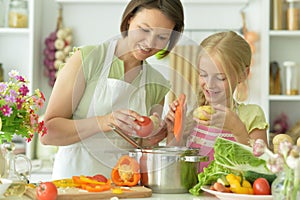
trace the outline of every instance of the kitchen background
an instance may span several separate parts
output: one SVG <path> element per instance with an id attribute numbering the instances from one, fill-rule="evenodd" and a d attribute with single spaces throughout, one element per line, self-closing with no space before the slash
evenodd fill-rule
<path id="1" fill-rule="evenodd" d="M 198 44 L 206 36 L 216 31 L 232 29 L 231 30 L 240 31 L 243 25 L 241 12 L 245 12 L 245 20 L 248 31 L 256 32 L 260 38 L 254 44 L 255 49 L 249 82 L 249 97 L 245 103 L 256 103 L 261 105 L 270 123 L 270 131 L 273 132 L 273 123 L 282 113 L 286 114 L 289 127 L 293 127 L 300 119 L 300 115 L 295 108 L 299 108 L 300 100 L 300 95 L 285 95 L 285 76 L 283 66 L 283 61 L 293 61 L 300 65 L 299 48 L 300 44 L 300 32 L 297 27 L 293 31 L 287 30 L 286 13 L 288 6 L 286 0 L 182 0 L 185 11 L 185 27 L 184 38 L 189 38 Z M 121 15 L 128 0 L 28 0 L 29 20 L 28 28 L 16 28 L 0 27 L 0 62 L 3 66 L 5 76 L 12 69 L 16 69 L 28 77 L 32 84 L 32 88 L 40 88 L 45 94 L 47 100 L 50 96 L 52 88 L 49 83 L 49 78 L 45 74 L 44 56 L 45 44 L 45 39 L 49 37 L 50 33 L 56 30 L 59 13 L 59 8 L 62 8 L 62 26 L 72 29 L 73 41 L 70 46 L 77 46 L 100 43 L 118 34 Z M 270 64 L 269 63 L 277 60 L 280 71 L 281 90 L 279 94 L 269 94 L 270 83 L 273 79 L 270 75 Z M 55 152 L 55 148 L 38 145 L 40 149 L 47 151 L 37 153 L 38 149 L 33 144 L 27 145 L 27 155 L 33 158 L 49 158 L 48 152 Z M 282 27 L 275 31 L 273 22 L 276 18 L 272 16 L 279 16 L 282 14 Z M 281 12 L 272 12 L 279 1 L 282 5 Z M 150 59 L 151 63 L 162 62 L 169 63 L 168 59 L 161 61 Z M 281 129 L 285 121 L 281 120 L 278 124 Z M 299 8 L 299 3 L 295 2 L 294 7 Z M 8 0 L 0 0 L 0 2 L 8 2 Z M 170 77 L 167 70 L 165 76 Z M 300 89 L 298 82 L 296 90 Z"/>

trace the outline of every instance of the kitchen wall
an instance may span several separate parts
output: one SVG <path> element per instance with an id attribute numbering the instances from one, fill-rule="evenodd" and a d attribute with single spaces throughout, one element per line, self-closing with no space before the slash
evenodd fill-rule
<path id="1" fill-rule="evenodd" d="M 72 28 L 74 37 L 74 45 L 77 46 L 88 44 L 96 44 L 104 41 L 119 33 L 119 26 L 122 12 L 126 4 L 120 0 L 120 3 L 111 3 L 107 0 L 106 3 L 91 3 L 91 1 L 85 1 L 74 3 L 66 3 L 58 4 L 53 0 L 43 0 L 43 12 L 41 30 L 42 34 L 41 49 L 45 49 L 43 41 L 54 29 L 55 31 L 59 5 L 63 8 L 63 22 L 64 26 Z M 219 3 L 214 3 L 215 1 L 197 1 L 183 0 L 186 18 L 185 25 L 186 30 L 183 36 L 199 43 L 205 37 L 213 32 L 227 29 L 240 30 L 242 26 L 241 10 L 243 9 L 246 14 L 246 21 L 248 29 L 260 33 L 262 29 L 260 21 L 261 17 L 261 0 L 248 0 L 232 1 L 217 1 Z M 261 61 L 260 52 L 260 41 L 255 44 L 256 50 L 254 57 L 254 64 L 251 69 L 251 76 L 249 80 L 250 90 L 250 97 L 248 102 L 263 104 L 261 94 L 259 81 L 255 81 L 253 77 L 259 77 L 262 70 L 260 66 Z M 51 88 L 48 84 L 48 79 L 41 74 L 40 87 L 45 93 L 47 100 L 51 92 Z M 42 60 L 43 56 L 41 51 L 41 67 L 43 67 Z M 153 62 L 157 62 L 154 58 L 149 60 Z M 167 71 L 166 76 L 168 77 Z"/>

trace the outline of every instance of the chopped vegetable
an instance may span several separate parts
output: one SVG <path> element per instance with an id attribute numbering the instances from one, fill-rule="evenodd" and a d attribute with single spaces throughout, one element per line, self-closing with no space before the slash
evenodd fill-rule
<path id="1" fill-rule="evenodd" d="M 58 191 L 55 185 L 51 182 L 41 182 L 37 188 L 36 189 L 36 195 L 38 200 L 56 200 L 58 195 Z"/>
<path id="2" fill-rule="evenodd" d="M 192 194 L 196 196 L 200 195 L 201 191 L 202 193 L 201 187 L 205 185 L 210 185 L 217 181 L 218 178 L 223 175 L 228 175 L 226 174 L 233 172 L 229 169 L 228 169 L 216 164 L 215 161 L 213 161 L 207 166 L 208 167 L 203 169 L 203 172 L 198 174 L 198 183 L 188 191 Z"/>
<path id="3" fill-rule="evenodd" d="M 252 148 L 242 144 L 222 138 L 218 137 L 215 142 L 214 149 L 214 160 L 209 164 L 207 168 L 204 168 L 203 172 L 198 174 L 198 183 L 188 191 L 194 195 L 199 195 L 201 191 L 201 187 L 205 185 L 210 185 L 218 180 L 222 175 L 226 175 L 230 173 L 236 174 L 240 174 L 243 176 L 246 172 L 250 171 L 258 173 L 262 175 L 275 175 L 267 167 L 267 163 L 264 157 L 260 158 L 255 157 L 252 152 Z"/>
<path id="4" fill-rule="evenodd" d="M 218 164 L 229 169 L 240 172 L 251 171 L 252 171 L 264 174 L 274 174 L 267 168 L 266 161 L 262 157 L 258 158 L 253 155 L 251 147 L 229 140 L 219 137 L 216 140 L 214 147 L 214 158 L 217 164 Z"/>
<path id="5" fill-rule="evenodd" d="M 178 103 L 179 103 L 177 107 L 176 108 L 175 114 L 174 127 L 174 135 L 178 143 L 179 140 L 180 141 L 181 136 L 183 127 L 183 119 L 184 105 L 186 97 L 184 94 L 181 94 L 178 99 Z"/>
<path id="6" fill-rule="evenodd" d="M 112 171 L 111 176 L 113 183 L 114 183 L 118 186 L 133 186 L 137 185 L 139 181 L 141 176 L 139 171 L 140 171 L 139 163 L 138 163 L 136 159 L 131 157 L 127 155 L 123 155 L 118 161 L 118 162 Z"/>
<path id="7" fill-rule="evenodd" d="M 255 180 L 253 184 L 253 188 L 255 196 L 256 195 L 269 195 L 271 194 L 271 190 L 270 186 L 268 182 L 265 178 L 259 178 Z"/>
<path id="8" fill-rule="evenodd" d="M 246 180 L 242 180 L 242 177 L 240 176 L 235 175 L 231 173 L 226 176 L 226 178 L 230 185 L 230 190 L 235 193 L 242 194 L 253 194 L 253 190 L 251 184 Z"/>
<path id="9" fill-rule="evenodd" d="M 264 178 L 269 182 L 270 186 L 272 183 L 276 178 L 277 177 L 276 174 L 264 174 L 252 171 L 245 171 L 243 174 L 245 179 L 248 180 L 252 185 L 256 179 L 262 177 L 260 178 Z"/>
<path id="10" fill-rule="evenodd" d="M 231 192 L 229 187 L 225 187 L 222 183 L 216 182 L 213 184 L 213 189 L 220 192 Z"/>
<path id="11" fill-rule="evenodd" d="M 75 184 L 73 180 L 74 179 L 58 179 L 60 180 L 56 180 L 52 181 L 57 188 L 61 188 L 74 187 L 78 187 L 78 184 Z"/>
<path id="12" fill-rule="evenodd" d="M 221 177 L 217 179 L 217 182 L 220 183 L 225 186 L 229 186 L 229 182 L 227 180 L 225 175 L 222 175 Z"/>
<path id="13" fill-rule="evenodd" d="M 82 176 L 73 176 L 72 178 L 73 182 L 76 186 L 77 187 L 86 190 L 90 192 L 100 192 L 104 191 L 112 189 L 111 188 L 111 180 L 107 179 L 106 178 L 106 182 L 102 182 L 98 181 L 92 177 L 86 176 L 80 175 Z"/>

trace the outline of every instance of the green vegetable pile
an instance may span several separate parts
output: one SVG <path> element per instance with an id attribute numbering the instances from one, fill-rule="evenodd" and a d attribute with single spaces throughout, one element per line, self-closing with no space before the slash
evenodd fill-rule
<path id="1" fill-rule="evenodd" d="M 232 141 L 219 137 L 215 140 L 214 150 L 214 160 L 209 164 L 207 168 L 204 168 L 203 172 L 198 174 L 198 183 L 194 187 L 189 190 L 190 193 L 197 196 L 202 192 L 201 187 L 205 185 L 209 185 L 216 181 L 222 174 L 225 175 L 229 173 L 240 174 L 244 176 L 244 174 L 250 174 L 251 171 L 251 176 L 255 176 L 253 175 L 268 177 L 269 184 L 277 177 L 270 172 L 266 165 L 266 159 L 262 158 L 255 157 L 253 154 L 252 148 L 248 146 Z"/>

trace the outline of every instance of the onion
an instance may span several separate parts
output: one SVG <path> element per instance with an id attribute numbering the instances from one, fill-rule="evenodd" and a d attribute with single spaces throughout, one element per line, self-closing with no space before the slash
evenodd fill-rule
<path id="1" fill-rule="evenodd" d="M 65 42 L 61 39 L 57 39 L 55 42 L 55 48 L 58 50 L 62 50 L 64 48 L 65 44 Z"/>

